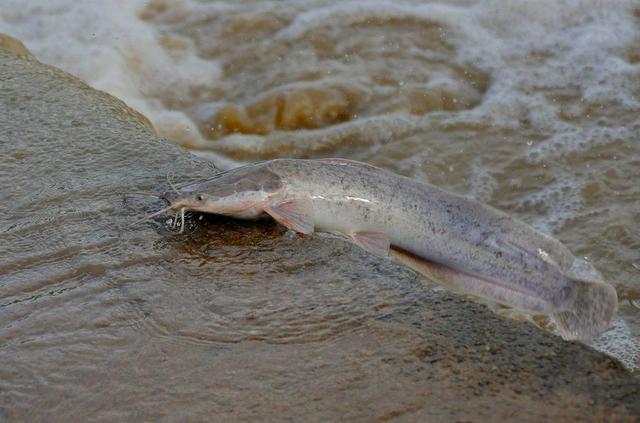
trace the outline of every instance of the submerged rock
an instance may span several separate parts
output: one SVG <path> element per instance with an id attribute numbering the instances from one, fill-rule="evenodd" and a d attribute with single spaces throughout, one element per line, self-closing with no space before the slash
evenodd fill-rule
<path id="1" fill-rule="evenodd" d="M 485 308 L 442 291 L 429 290 L 413 272 L 371 256 L 334 238 L 288 236 L 272 221 L 244 222 L 195 216 L 184 236 L 172 232 L 165 218 L 132 227 L 127 225 L 162 206 L 156 199 L 124 198 L 124 192 L 165 190 L 167 173 L 173 172 L 181 183 L 206 178 L 217 172 L 211 165 L 158 138 L 145 118 L 111 96 L 92 89 L 78 79 L 36 61 L 14 40 L 2 37 L 0 45 L 0 293 L 0 415 L 3 420 L 159 420 L 210 420 L 325 420 L 496 420 L 539 421 L 545 419 L 613 420 L 640 417 L 640 380 L 614 360 L 579 343 L 565 342 L 526 323 L 502 319 Z"/>

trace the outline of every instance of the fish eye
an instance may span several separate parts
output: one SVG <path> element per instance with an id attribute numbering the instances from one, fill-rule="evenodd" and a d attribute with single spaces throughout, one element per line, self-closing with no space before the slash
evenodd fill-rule
<path id="1" fill-rule="evenodd" d="M 196 194 L 196 200 L 199 201 L 203 201 L 203 197 L 202 194 L 198 194 L 197 196 Z"/>

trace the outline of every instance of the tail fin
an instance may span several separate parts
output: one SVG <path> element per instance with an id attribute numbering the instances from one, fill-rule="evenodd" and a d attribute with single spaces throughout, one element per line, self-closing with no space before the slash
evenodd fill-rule
<path id="1" fill-rule="evenodd" d="M 617 309 L 617 295 L 613 286 L 603 282 L 596 282 L 577 279 L 573 279 L 576 288 L 573 300 L 568 309 L 558 312 L 553 315 L 561 335 L 565 339 L 586 341 L 597 337 L 606 330 Z"/>

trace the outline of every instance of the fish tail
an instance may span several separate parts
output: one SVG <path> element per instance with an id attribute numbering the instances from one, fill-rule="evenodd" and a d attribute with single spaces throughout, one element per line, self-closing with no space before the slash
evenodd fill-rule
<path id="1" fill-rule="evenodd" d="M 573 299 L 568 308 L 553 314 L 560 333 L 565 340 L 580 340 L 584 341 L 594 339 L 606 330 L 616 312 L 618 300 L 614 287 L 606 283 L 571 278 L 575 285 Z"/>

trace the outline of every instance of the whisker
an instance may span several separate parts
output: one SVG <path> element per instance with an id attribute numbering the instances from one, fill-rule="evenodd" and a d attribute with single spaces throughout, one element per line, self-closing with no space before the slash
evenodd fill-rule
<path id="1" fill-rule="evenodd" d="M 152 219 L 152 218 L 164 213 L 175 208 L 171 205 L 157 212 L 151 214 L 127 226 L 129 226 L 130 227 L 144 222 Z"/>
<path id="2" fill-rule="evenodd" d="M 185 220 L 185 208 L 182 208 L 181 211 L 181 228 L 179 232 L 179 233 L 183 233 L 184 232 Z"/>
<path id="3" fill-rule="evenodd" d="M 194 183 L 192 182 L 187 182 L 179 184 L 174 184 L 175 187 L 179 190 L 185 187 L 186 186 L 191 185 Z"/>
<path id="4" fill-rule="evenodd" d="M 128 192 L 123 194 L 126 196 L 147 196 L 160 198 L 162 197 L 161 195 L 157 193 L 147 192 L 139 191 L 141 192 Z"/>
<path id="5" fill-rule="evenodd" d="M 174 175 L 173 172 L 169 172 L 167 175 L 167 182 L 170 187 L 177 195 L 181 195 L 181 194 L 173 182 L 172 179 Z"/>
<path id="6" fill-rule="evenodd" d="M 176 210 L 175 215 L 174 213 L 173 219 L 172 228 L 176 228 L 178 225 L 178 221 L 179 211 Z"/>

